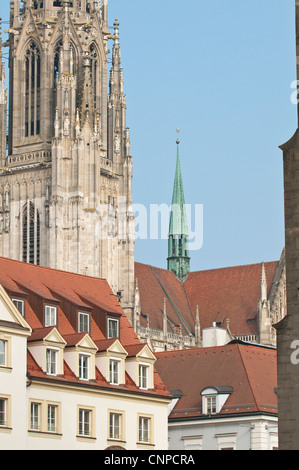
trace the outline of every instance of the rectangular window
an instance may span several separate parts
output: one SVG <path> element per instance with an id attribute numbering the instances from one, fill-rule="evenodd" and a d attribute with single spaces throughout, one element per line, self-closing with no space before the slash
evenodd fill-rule
<path id="1" fill-rule="evenodd" d="M 216 396 L 206 397 L 207 403 L 207 414 L 215 414 L 216 412 Z"/>
<path id="2" fill-rule="evenodd" d="M 0 427 L 5 427 L 7 424 L 7 406 L 6 399 L 0 398 Z"/>
<path id="3" fill-rule="evenodd" d="M 40 404 L 38 403 L 31 403 L 31 407 L 30 424 L 30 429 L 34 431 L 39 431 L 40 429 Z"/>
<path id="4" fill-rule="evenodd" d="M 150 418 L 140 417 L 139 418 L 139 442 L 145 443 L 149 443 L 150 439 Z"/>
<path id="5" fill-rule="evenodd" d="M 78 325 L 78 332 L 81 333 L 85 332 L 89 332 L 89 315 L 90 314 L 86 313 L 79 312 Z"/>
<path id="6" fill-rule="evenodd" d="M 91 411 L 89 410 L 83 409 L 79 409 L 79 435 L 89 437 L 91 434 Z"/>
<path id="7" fill-rule="evenodd" d="M 6 364 L 6 342 L 2 340 L 0 340 L 0 366 L 5 366 Z"/>
<path id="8" fill-rule="evenodd" d="M 143 389 L 147 389 L 148 387 L 148 373 L 149 367 L 144 365 L 139 365 L 139 387 Z"/>
<path id="9" fill-rule="evenodd" d="M 89 356 L 83 355 L 84 354 L 79 354 L 79 378 L 83 380 L 87 380 L 89 379 L 88 368 L 89 360 Z"/>
<path id="10" fill-rule="evenodd" d="M 57 432 L 57 406 L 55 405 L 48 405 L 47 427 L 48 432 L 55 433 Z"/>
<path id="11" fill-rule="evenodd" d="M 23 317 L 25 314 L 25 304 L 23 300 L 17 299 L 12 299 L 12 301 L 15 305 L 19 311 L 22 315 Z"/>
<path id="12" fill-rule="evenodd" d="M 52 375 L 56 375 L 57 373 L 57 358 L 58 354 L 57 350 L 49 349 L 47 349 L 46 354 L 46 368 L 47 374 Z"/>
<path id="13" fill-rule="evenodd" d="M 114 413 L 110 413 L 109 432 L 109 438 L 111 439 L 115 439 L 120 440 L 121 438 L 121 415 L 119 414 Z"/>
<path id="14" fill-rule="evenodd" d="M 53 306 L 46 306 L 45 309 L 45 327 L 54 326 L 57 324 L 57 307 Z"/>
<path id="15" fill-rule="evenodd" d="M 111 359 L 110 362 L 110 368 L 109 366 L 110 372 L 110 384 L 119 385 L 119 372 L 120 362 L 116 360 Z"/>
<path id="16" fill-rule="evenodd" d="M 108 319 L 108 338 L 118 338 L 119 336 L 119 321 L 115 319 Z"/>

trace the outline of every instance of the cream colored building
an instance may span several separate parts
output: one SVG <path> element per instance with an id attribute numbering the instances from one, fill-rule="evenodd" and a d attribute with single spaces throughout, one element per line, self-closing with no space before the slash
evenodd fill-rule
<path id="1" fill-rule="evenodd" d="M 106 281 L 85 276 L 58 271 L 0 258 L 0 448 L 8 450 L 104 450 L 112 448 L 131 450 L 168 450 L 168 406 L 172 398 L 155 370 L 156 358 L 147 344 L 140 343 Z M 72 310 L 72 319 L 68 316 Z"/>

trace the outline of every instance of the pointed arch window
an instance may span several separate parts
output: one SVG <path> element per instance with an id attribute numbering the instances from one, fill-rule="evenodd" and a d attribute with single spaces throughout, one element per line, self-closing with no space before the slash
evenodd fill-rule
<path id="1" fill-rule="evenodd" d="M 35 42 L 31 41 L 26 51 L 25 58 L 25 82 L 26 86 L 25 93 L 25 137 L 40 135 L 40 130 L 41 96 L 41 75 L 41 61 L 40 52 Z"/>
<path id="2" fill-rule="evenodd" d="M 23 209 L 23 216 L 22 220 L 23 224 L 22 244 L 23 250 L 23 261 L 26 262 L 39 265 L 40 263 L 40 220 L 39 211 L 35 207 L 35 206 L 32 202 L 28 202 Z"/>
<path id="3" fill-rule="evenodd" d="M 94 110 L 97 111 L 99 107 L 98 97 L 99 91 L 99 87 L 98 83 L 99 83 L 98 77 L 99 69 L 99 62 L 97 49 L 94 43 L 92 43 L 89 48 L 90 63 L 92 91 L 94 103 Z"/>

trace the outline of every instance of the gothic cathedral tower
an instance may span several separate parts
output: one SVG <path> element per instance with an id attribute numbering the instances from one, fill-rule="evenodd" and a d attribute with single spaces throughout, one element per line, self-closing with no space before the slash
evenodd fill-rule
<path id="1" fill-rule="evenodd" d="M 0 204 L 0 255 L 22 261 L 107 279 L 114 293 L 119 296 L 125 312 L 130 316 L 134 303 L 134 217 L 132 211 L 132 162 L 129 131 L 126 125 L 126 99 L 124 92 L 119 40 L 119 23 L 115 21 L 113 35 L 108 30 L 108 0 L 11 0 L 9 44 L 10 52 L 8 155 L 1 141 Z M 108 42 L 113 39 L 112 63 L 108 87 Z"/>

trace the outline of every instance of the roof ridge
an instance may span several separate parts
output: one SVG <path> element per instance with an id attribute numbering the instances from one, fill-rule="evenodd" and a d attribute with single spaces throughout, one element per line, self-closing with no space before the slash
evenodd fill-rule
<path id="1" fill-rule="evenodd" d="M 249 267 L 257 267 L 262 265 L 263 261 L 260 262 L 243 264 L 238 265 L 226 266 L 222 267 L 205 269 L 201 270 L 191 271 L 188 275 L 213 271 L 217 271 L 231 269 L 235 269 Z M 174 274 L 166 268 L 163 268 L 146 263 L 138 262 L 140 261 L 135 261 L 135 264 L 137 264 L 151 268 L 161 270 L 170 274 Z M 275 264 L 279 263 L 279 260 L 274 260 L 272 261 L 264 261 L 265 266 L 272 264 Z M 177 280 L 180 282 L 182 281 Z"/>
<path id="2" fill-rule="evenodd" d="M 0 260 L 2 259 L 9 262 L 18 263 L 24 265 L 24 264 L 28 265 L 32 269 L 37 269 L 49 271 L 58 272 L 57 271 L 61 273 L 66 274 L 84 277 L 85 278 L 94 279 L 104 281 L 106 281 L 106 279 L 94 276 L 82 274 L 77 273 L 65 270 L 38 265 L 33 264 L 29 263 L 25 263 L 22 261 L 9 258 L 3 257 L 0 256 Z"/>

